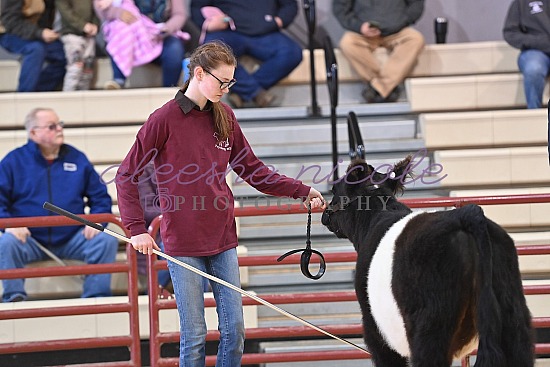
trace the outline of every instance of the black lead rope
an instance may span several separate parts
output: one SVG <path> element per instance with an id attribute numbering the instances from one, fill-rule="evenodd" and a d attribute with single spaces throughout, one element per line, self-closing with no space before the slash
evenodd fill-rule
<path id="1" fill-rule="evenodd" d="M 302 252 L 300 265 L 302 273 L 308 278 L 315 280 L 320 279 L 324 274 L 326 269 L 326 265 L 324 257 L 321 252 L 311 249 L 311 242 L 310 238 L 311 232 L 311 207 L 312 206 L 308 205 L 308 218 L 307 223 L 306 244 L 306 248 L 300 249 L 292 250 L 284 254 L 277 259 L 278 262 L 282 261 L 285 258 L 295 253 Z M 312 254 L 316 254 L 320 259 L 319 269 L 318 273 L 314 275 L 309 271 L 309 267 Z"/>

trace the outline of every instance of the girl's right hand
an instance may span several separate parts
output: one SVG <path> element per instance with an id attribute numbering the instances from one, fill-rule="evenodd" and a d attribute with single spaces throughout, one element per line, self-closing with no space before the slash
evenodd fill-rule
<path id="1" fill-rule="evenodd" d="M 156 249 L 157 251 L 161 251 L 160 247 L 156 244 L 153 238 L 147 233 L 144 233 L 131 237 L 131 244 L 135 250 L 141 253 L 149 255 L 153 254 L 153 249 Z"/>

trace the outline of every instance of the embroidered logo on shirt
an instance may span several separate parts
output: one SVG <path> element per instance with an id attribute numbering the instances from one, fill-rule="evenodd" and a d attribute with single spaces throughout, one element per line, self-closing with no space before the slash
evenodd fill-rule
<path id="1" fill-rule="evenodd" d="M 216 148 L 225 151 L 229 151 L 232 149 L 229 143 L 229 139 L 227 138 L 224 140 L 219 140 L 218 134 L 215 132 L 213 135 L 217 142 L 215 145 Z"/>
<path id="2" fill-rule="evenodd" d="M 530 12 L 531 14 L 535 14 L 543 12 L 543 2 L 541 1 L 531 1 L 533 2 L 529 2 Z"/>
<path id="3" fill-rule="evenodd" d="M 74 163 L 64 162 L 63 167 L 64 171 L 74 172 L 77 171 L 77 165 Z"/>

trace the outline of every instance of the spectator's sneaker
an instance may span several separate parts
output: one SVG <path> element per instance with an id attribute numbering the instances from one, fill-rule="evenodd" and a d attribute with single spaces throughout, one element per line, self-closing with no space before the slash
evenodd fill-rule
<path id="1" fill-rule="evenodd" d="M 373 88 L 370 84 L 367 84 L 361 93 L 362 96 L 367 103 L 380 103 L 385 102 L 385 99 L 381 96 L 377 90 Z"/>
<path id="2" fill-rule="evenodd" d="M 20 302 L 25 300 L 27 298 L 22 294 L 16 294 L 12 296 L 7 302 Z"/>
<path id="3" fill-rule="evenodd" d="M 170 290 L 159 285 L 158 296 L 159 299 L 174 299 L 175 296 L 174 295 L 173 289 Z"/>
<path id="4" fill-rule="evenodd" d="M 264 90 L 261 90 L 253 99 L 256 106 L 261 108 L 271 106 L 274 102 L 276 98 L 276 96 Z"/>
<path id="5" fill-rule="evenodd" d="M 391 103 L 395 102 L 399 99 L 400 95 L 400 90 L 399 86 L 393 89 L 390 93 L 386 98 L 382 97 L 377 90 L 373 88 L 370 84 L 367 84 L 362 92 L 362 96 L 367 103 Z"/>
<path id="6" fill-rule="evenodd" d="M 384 102 L 392 103 L 398 101 L 398 100 L 400 96 L 400 90 L 399 86 L 395 88 L 390 92 L 390 94 L 385 98 Z"/>
<path id="7" fill-rule="evenodd" d="M 113 80 L 109 80 L 104 83 L 104 89 L 107 90 L 117 90 L 122 89 L 122 85 Z"/>
<path id="8" fill-rule="evenodd" d="M 233 108 L 243 108 L 244 104 L 244 102 L 240 96 L 238 94 L 234 93 L 229 93 L 228 98 L 229 101 Z"/>

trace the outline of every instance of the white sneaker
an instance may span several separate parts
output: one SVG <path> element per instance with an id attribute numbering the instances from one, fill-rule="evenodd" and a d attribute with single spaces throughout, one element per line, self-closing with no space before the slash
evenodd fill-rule
<path id="1" fill-rule="evenodd" d="M 122 89 L 122 86 L 120 84 L 113 80 L 110 80 L 105 82 L 103 88 L 106 90 L 117 90 Z"/>

